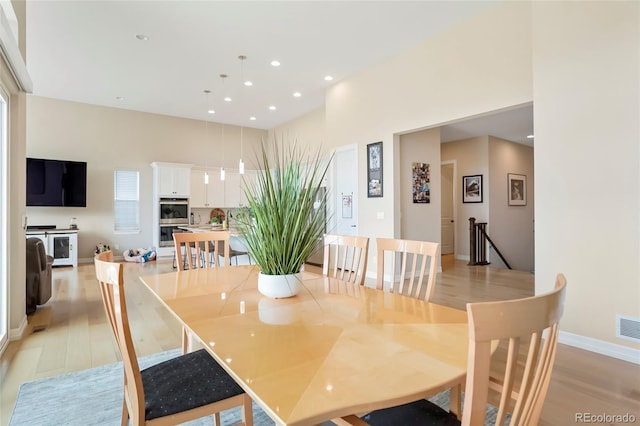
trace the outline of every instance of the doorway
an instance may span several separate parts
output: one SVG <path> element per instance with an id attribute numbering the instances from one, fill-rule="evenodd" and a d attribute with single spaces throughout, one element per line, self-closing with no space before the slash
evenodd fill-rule
<path id="1" fill-rule="evenodd" d="M 358 206 L 357 173 L 353 172 L 358 170 L 357 157 L 357 145 L 350 145 L 336 150 L 333 162 L 333 166 L 335 182 L 332 189 L 333 193 L 330 197 L 335 201 L 330 204 L 334 205 L 333 216 L 335 228 L 331 227 L 328 232 L 335 233 L 342 235 L 358 235 Z"/>
<path id="2" fill-rule="evenodd" d="M 441 207 L 441 255 L 455 254 L 455 229 L 456 213 L 455 204 L 456 194 L 454 182 L 455 182 L 455 161 L 446 161 L 441 164 L 441 192 L 442 196 Z"/>

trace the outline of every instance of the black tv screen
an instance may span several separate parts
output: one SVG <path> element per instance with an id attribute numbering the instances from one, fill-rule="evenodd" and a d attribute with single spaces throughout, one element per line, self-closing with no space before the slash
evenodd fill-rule
<path id="1" fill-rule="evenodd" d="M 26 186 L 27 190 L 26 199 L 26 206 L 32 206 L 86 207 L 86 182 L 87 162 L 53 160 L 47 159 L 27 158 L 26 171 Z"/>

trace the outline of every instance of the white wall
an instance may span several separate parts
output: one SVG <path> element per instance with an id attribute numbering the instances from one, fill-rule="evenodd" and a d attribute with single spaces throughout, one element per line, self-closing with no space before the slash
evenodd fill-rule
<path id="1" fill-rule="evenodd" d="M 640 349 L 640 345 L 615 337 L 615 315 L 619 313 L 640 319 L 640 124 L 640 2 L 534 2 L 533 30 L 536 204 L 536 292 L 551 289 L 556 272 L 565 272 L 568 282 L 568 293 L 562 329 L 570 333 Z"/>
<path id="2" fill-rule="evenodd" d="M 322 146 L 325 152 L 329 152 L 337 146 L 326 138 L 326 123 L 324 106 L 308 113 L 286 124 L 275 128 L 269 131 L 269 136 L 272 137 L 282 138 L 286 141 L 296 141 L 303 146 Z"/>
<path id="3" fill-rule="evenodd" d="M 76 217 L 79 229 L 79 259 L 91 259 L 97 243 L 118 244 L 121 251 L 131 248 L 152 246 L 154 227 L 152 220 L 152 169 L 150 164 L 154 161 L 191 164 L 210 167 L 224 166 L 228 169 L 237 169 L 240 155 L 240 127 L 224 125 L 224 144 L 222 140 L 222 125 L 214 123 L 57 100 L 33 96 L 29 96 L 27 102 L 29 119 L 27 127 L 27 157 L 33 157 L 83 161 L 87 162 L 87 208 L 55 207 L 27 207 L 29 224 L 68 227 L 71 217 Z M 132 235 L 116 235 L 113 231 L 113 173 L 116 168 L 136 169 L 140 171 L 141 233 Z M 259 129 L 243 128 L 243 157 L 247 169 L 255 169 L 255 150 L 259 151 L 260 141 L 268 132 Z"/>

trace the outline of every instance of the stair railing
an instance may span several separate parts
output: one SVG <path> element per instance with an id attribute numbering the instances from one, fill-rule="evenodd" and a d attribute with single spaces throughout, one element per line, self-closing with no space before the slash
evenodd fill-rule
<path id="1" fill-rule="evenodd" d="M 487 222 L 476 222 L 475 217 L 469 218 L 470 228 L 469 227 L 470 235 L 470 256 L 469 265 L 487 265 L 491 263 L 487 259 L 487 251 L 486 246 L 488 241 L 490 248 L 493 248 L 508 269 L 512 269 L 511 267 L 497 247 L 486 232 Z"/>

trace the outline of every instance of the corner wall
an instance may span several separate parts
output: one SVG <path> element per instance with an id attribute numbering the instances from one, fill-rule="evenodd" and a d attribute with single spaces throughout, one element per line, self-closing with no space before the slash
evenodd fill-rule
<path id="1" fill-rule="evenodd" d="M 490 136 L 488 140 L 489 177 L 488 184 L 492 194 L 488 198 L 489 216 L 488 233 L 511 267 L 516 270 L 534 272 L 534 208 L 535 204 L 534 181 L 534 148 Z M 526 176 L 526 206 L 508 206 L 508 173 L 514 173 Z M 493 266 L 505 268 L 506 266 L 495 252 L 490 250 L 490 261 Z"/>
<path id="2" fill-rule="evenodd" d="M 621 314 L 640 319 L 640 128 L 640 2 L 533 2 L 533 31 L 536 204 L 536 293 L 551 289 L 557 272 L 564 272 L 568 281 L 567 299 L 561 329 L 571 335 L 588 337 L 580 340 L 582 345 L 607 354 L 617 351 L 640 363 L 638 352 L 630 353 L 627 348 L 640 349 L 640 344 L 617 338 L 615 316 Z M 619 348 L 605 347 L 596 339 L 614 344 Z"/>
<path id="3" fill-rule="evenodd" d="M 441 202 L 442 198 L 440 190 L 441 185 L 440 180 L 440 129 L 436 128 L 412 133 L 400 136 L 400 157 L 398 166 L 400 173 L 400 199 L 401 227 L 400 237 L 404 239 L 426 241 L 441 242 Z M 430 203 L 413 203 L 412 189 L 413 185 L 412 166 L 414 162 L 429 164 L 430 180 Z"/>

